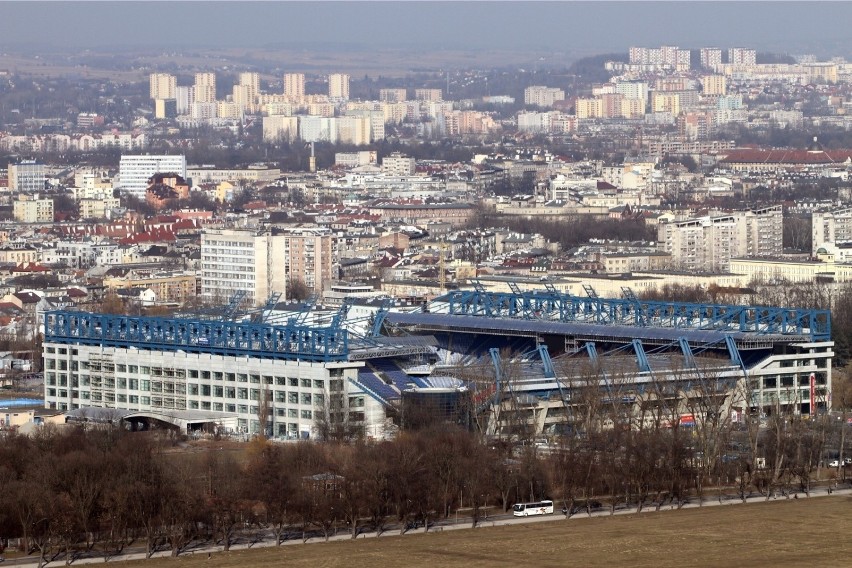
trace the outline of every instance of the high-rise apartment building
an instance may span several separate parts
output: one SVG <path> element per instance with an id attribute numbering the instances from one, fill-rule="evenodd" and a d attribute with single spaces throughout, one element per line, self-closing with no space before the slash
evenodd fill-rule
<path id="1" fill-rule="evenodd" d="M 432 89 L 422 88 L 420 89 L 415 89 L 415 100 L 421 101 L 434 102 L 443 102 L 443 93 L 441 89 Z"/>
<path id="2" fill-rule="evenodd" d="M 649 86 L 647 82 L 641 81 L 619 81 L 615 83 L 615 92 L 623 95 L 629 99 L 639 99 L 645 101 L 648 99 Z"/>
<path id="3" fill-rule="evenodd" d="M 725 75 L 717 75 L 706 75 L 701 77 L 702 91 L 703 95 L 718 95 L 722 96 L 727 94 L 727 81 Z"/>
<path id="4" fill-rule="evenodd" d="M 727 215 L 708 216 L 660 225 L 658 229 L 659 249 L 672 255 L 672 261 L 677 268 L 688 270 L 708 272 L 723 272 L 729 269 L 731 257 L 772 257 L 782 254 L 783 216 L 781 205 L 756 210 L 735 212 Z"/>
<path id="5" fill-rule="evenodd" d="M 839 245 L 852 243 L 852 208 L 848 208 L 827 212 L 814 212 L 812 215 L 812 253 L 815 255 L 819 249 L 826 245 Z"/>
<path id="6" fill-rule="evenodd" d="M 289 143 L 295 141 L 298 136 L 298 116 L 274 115 L 272 116 L 264 116 L 262 120 L 262 132 L 264 141 L 269 142 L 278 142 Z"/>
<path id="7" fill-rule="evenodd" d="M 297 99 L 302 99 L 305 95 L 305 75 L 302 73 L 289 73 L 284 75 L 284 95 Z"/>
<path id="8" fill-rule="evenodd" d="M 176 110 L 178 115 L 185 115 L 189 114 L 191 105 L 194 101 L 194 86 L 179 86 L 175 88 Z"/>
<path id="9" fill-rule="evenodd" d="M 194 96 L 194 102 L 198 102 L 207 103 L 216 101 L 216 77 L 214 73 L 195 73 Z"/>
<path id="10" fill-rule="evenodd" d="M 636 65 L 668 66 L 680 71 L 688 71 L 690 68 L 690 54 L 689 50 L 682 50 L 675 46 L 662 46 L 658 48 L 629 47 L 629 63 Z"/>
<path id="11" fill-rule="evenodd" d="M 176 99 L 176 78 L 174 75 L 162 73 L 152 73 L 149 78 L 150 88 L 150 99 L 159 100 Z"/>
<path id="12" fill-rule="evenodd" d="M 260 94 L 260 81 L 259 74 L 255 72 L 248 72 L 239 74 L 239 83 L 233 87 L 232 94 L 233 102 L 243 111 L 252 113 L 257 111 L 257 101 Z"/>
<path id="13" fill-rule="evenodd" d="M 350 76 L 347 74 L 330 74 L 328 78 L 328 94 L 329 98 L 337 100 L 349 100 L 350 80 Z"/>
<path id="14" fill-rule="evenodd" d="M 700 63 L 702 67 L 714 70 L 716 65 L 721 65 L 722 61 L 722 52 L 721 48 L 708 47 L 700 49 Z"/>
<path id="15" fill-rule="evenodd" d="M 298 229 L 277 234 L 266 231 L 227 229 L 208 229 L 202 234 L 201 247 L 201 294 L 206 301 L 225 302 L 237 291 L 245 291 L 247 300 L 252 305 L 262 304 L 272 293 L 285 293 L 288 284 L 299 281 L 318 294 L 332 281 L 333 251 L 331 235 L 303 229 Z"/>
<path id="16" fill-rule="evenodd" d="M 728 52 L 728 62 L 730 65 L 743 66 L 751 66 L 756 65 L 756 50 L 747 48 L 736 48 L 730 48 Z"/>
<path id="17" fill-rule="evenodd" d="M 534 105 L 542 107 L 552 107 L 555 101 L 560 101 L 565 99 L 565 92 L 561 89 L 542 86 L 529 86 L 524 91 L 524 104 L 529 105 Z"/>
<path id="18" fill-rule="evenodd" d="M 120 159 L 119 172 L 119 190 L 144 200 L 148 185 L 148 181 L 155 173 L 173 173 L 186 178 L 186 158 L 182 155 L 122 155 Z"/>
<path id="19" fill-rule="evenodd" d="M 273 236 L 272 246 L 273 256 L 277 265 L 283 267 L 287 284 L 301 282 L 315 294 L 321 294 L 332 282 L 333 253 L 332 238 L 330 234 L 319 233 L 311 230 L 299 229 Z"/>
<path id="20" fill-rule="evenodd" d="M 380 89 L 379 94 L 379 100 L 383 102 L 393 103 L 406 101 L 407 97 L 406 89 L 388 88 L 386 89 Z"/>
<path id="21" fill-rule="evenodd" d="M 223 229 L 219 230 L 208 229 L 202 233 L 201 244 L 201 296 L 207 301 L 226 303 L 233 294 L 239 291 L 245 292 L 247 302 L 253 306 L 263 303 L 273 292 L 284 293 L 286 285 L 283 264 L 273 258 L 273 237 L 269 232 L 246 230 Z"/>

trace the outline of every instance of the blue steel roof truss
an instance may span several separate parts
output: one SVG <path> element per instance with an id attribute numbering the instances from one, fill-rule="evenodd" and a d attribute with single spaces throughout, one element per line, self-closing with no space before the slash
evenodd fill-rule
<path id="1" fill-rule="evenodd" d="M 447 301 L 450 314 L 552 321 L 567 323 L 593 323 L 597 324 L 708 330 L 753 333 L 757 334 L 808 335 L 815 341 L 829 340 L 831 333 L 830 310 L 688 303 L 657 301 L 638 301 L 634 299 L 587 297 L 579 297 L 552 291 L 526 291 L 519 293 L 474 291 L 450 291 L 442 299 Z"/>
<path id="2" fill-rule="evenodd" d="M 347 331 L 338 327 L 317 327 L 290 325 L 275 325 L 208 320 L 172 319 L 153 317 L 133 317 L 60 310 L 45 313 L 45 341 L 63 343 L 193 352 L 211 353 L 234 356 L 246 356 L 290 360 L 320 361 L 325 362 L 346 360 L 349 352 Z"/>

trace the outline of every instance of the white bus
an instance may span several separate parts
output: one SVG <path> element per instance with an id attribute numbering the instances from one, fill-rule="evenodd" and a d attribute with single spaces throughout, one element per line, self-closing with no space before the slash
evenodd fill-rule
<path id="1" fill-rule="evenodd" d="M 516 516 L 543 515 L 548 514 L 553 514 L 554 511 L 553 502 L 549 500 L 544 500 L 544 501 L 525 503 L 518 503 L 513 506 L 513 515 Z"/>

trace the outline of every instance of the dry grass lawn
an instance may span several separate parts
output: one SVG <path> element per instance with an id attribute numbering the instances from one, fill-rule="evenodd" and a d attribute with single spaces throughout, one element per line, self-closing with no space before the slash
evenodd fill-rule
<path id="1" fill-rule="evenodd" d="M 559 517 L 550 522 L 455 531 L 423 535 L 391 536 L 321 544 L 295 545 L 215 554 L 208 560 L 206 554 L 168 559 L 118 563 L 123 566 L 179 566 L 188 568 L 305 567 L 378 568 L 404 566 L 409 568 L 551 566 L 711 567 L 832 566 L 852 566 L 852 549 L 846 537 L 852 530 L 852 497 L 838 496 L 713 507 L 590 519 L 580 517 L 566 521 Z"/>

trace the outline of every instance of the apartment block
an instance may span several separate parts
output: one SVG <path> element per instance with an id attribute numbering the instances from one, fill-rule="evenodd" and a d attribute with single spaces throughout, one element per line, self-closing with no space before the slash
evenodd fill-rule
<path id="1" fill-rule="evenodd" d="M 524 105 L 534 105 L 542 107 L 551 107 L 557 101 L 565 100 L 565 92 L 561 89 L 544 86 L 529 86 L 524 91 Z"/>
<path id="2" fill-rule="evenodd" d="M 434 102 L 443 102 L 443 93 L 441 89 L 432 89 L 422 88 L 420 89 L 415 89 L 415 100 L 421 101 Z"/>
<path id="3" fill-rule="evenodd" d="M 216 78 L 215 73 L 195 73 L 194 96 L 194 102 L 201 103 L 211 103 L 216 101 Z"/>
<path id="4" fill-rule="evenodd" d="M 756 65 L 756 50 L 747 48 L 734 47 L 729 49 L 728 54 L 728 64 L 736 66 L 752 66 Z"/>
<path id="5" fill-rule="evenodd" d="M 295 116 L 267 116 L 262 118 L 262 129 L 264 142 L 275 142 L 280 141 L 288 143 L 295 141 L 298 136 L 298 118 Z"/>
<path id="6" fill-rule="evenodd" d="M 715 75 L 706 75 L 701 77 L 702 93 L 709 96 L 718 95 L 722 96 L 727 94 L 727 78 L 723 75 Z"/>
<path id="7" fill-rule="evenodd" d="M 400 153 L 394 153 L 383 158 L 381 166 L 382 172 L 388 175 L 397 176 L 407 176 L 414 175 L 416 168 L 416 162 L 415 158 L 406 156 Z"/>
<path id="8" fill-rule="evenodd" d="M 333 254 L 331 234 L 300 228 L 278 232 L 232 229 L 204 230 L 201 243 L 201 296 L 208 301 L 226 302 L 236 291 L 244 291 L 251 306 L 261 304 L 273 293 L 286 293 L 287 283 L 299 281 L 318 294 L 327 287 L 332 280 Z"/>
<path id="9" fill-rule="evenodd" d="M 154 73 L 149 76 L 150 92 L 150 98 L 155 100 L 160 99 L 176 99 L 176 76 L 164 73 Z"/>
<path id="10" fill-rule="evenodd" d="M 54 220 L 54 204 L 52 199 L 43 199 L 33 198 L 27 195 L 19 195 L 15 200 L 13 206 L 13 216 L 16 221 L 24 223 L 52 223 Z"/>
<path id="11" fill-rule="evenodd" d="M 332 280 L 333 254 L 332 238 L 330 234 L 319 233 L 309 230 L 298 229 L 272 236 L 272 254 L 278 267 L 283 267 L 286 283 L 303 282 L 313 293 L 320 294 L 329 286 Z"/>
<path id="12" fill-rule="evenodd" d="M 828 212 L 814 212 L 812 215 L 812 252 L 815 256 L 819 249 L 827 245 L 835 245 L 848 244 L 852 243 L 852 208 L 847 208 Z"/>
<path id="13" fill-rule="evenodd" d="M 715 69 L 716 66 L 722 64 L 722 48 L 706 47 L 700 49 L 700 63 L 702 67 L 709 69 Z"/>
<path id="14" fill-rule="evenodd" d="M 349 100 L 350 82 L 350 76 L 347 74 L 330 74 L 328 78 L 328 94 L 329 98 L 337 100 Z"/>
<path id="15" fill-rule="evenodd" d="M 284 293 L 286 286 L 283 266 L 275 262 L 272 252 L 273 237 L 269 232 L 225 229 L 219 230 L 208 229 L 202 233 L 201 244 L 201 296 L 206 300 L 224 304 L 234 293 L 241 291 L 246 293 L 247 302 L 251 305 L 262 304 L 274 292 Z"/>
<path id="16" fill-rule="evenodd" d="M 757 210 L 735 212 L 727 215 L 709 216 L 682 221 L 661 224 L 658 229 L 659 250 L 671 254 L 673 265 L 681 269 L 703 272 L 725 272 L 729 270 L 731 257 L 774 257 L 783 253 L 782 238 L 783 215 L 781 205 Z"/>
<path id="17" fill-rule="evenodd" d="M 406 101 L 407 97 L 406 89 L 402 88 L 389 88 L 385 89 L 380 89 L 379 94 L 379 100 L 383 102 L 393 103 Z"/>
<path id="18" fill-rule="evenodd" d="M 289 73 L 284 75 L 283 82 L 284 80 L 284 95 L 293 99 L 301 100 L 305 95 L 305 75 L 302 73 Z"/>

